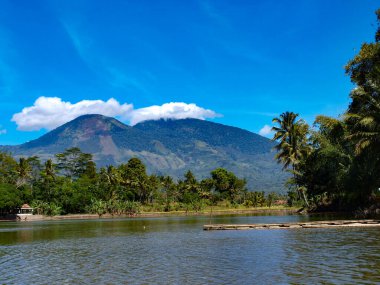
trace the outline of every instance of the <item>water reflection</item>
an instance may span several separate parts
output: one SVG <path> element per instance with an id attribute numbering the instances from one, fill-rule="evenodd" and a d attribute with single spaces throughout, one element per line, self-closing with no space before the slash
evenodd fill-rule
<path id="1" fill-rule="evenodd" d="M 200 284 L 298 284 L 302 283 L 343 284 L 353 283 L 372 284 L 380 281 L 380 257 L 379 228 L 309 229 L 277 230 L 227 231 L 203 232 L 202 225 L 209 222 L 209 217 L 171 217 L 167 218 L 148 218 L 78 221 L 59 221 L 24 223 L 0 223 L 0 283 L 13 284 Z M 214 216 L 212 223 L 255 223 L 286 222 L 311 219 L 306 216 Z"/>
<path id="2" fill-rule="evenodd" d="M 378 228 L 340 228 L 336 229 L 320 229 L 316 231 L 312 230 L 304 231 L 305 230 L 289 231 L 289 235 L 284 245 L 286 250 L 286 259 L 293 263 L 293 268 L 283 267 L 284 273 L 288 276 L 295 282 L 300 279 L 300 275 L 306 276 L 311 283 L 322 282 L 322 283 L 347 284 L 351 283 L 358 284 L 373 284 L 380 281 L 380 243 L 377 237 L 380 233 Z"/>

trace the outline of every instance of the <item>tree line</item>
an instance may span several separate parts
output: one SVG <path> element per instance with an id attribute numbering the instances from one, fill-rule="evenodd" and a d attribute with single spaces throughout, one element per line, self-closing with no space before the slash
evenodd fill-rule
<path id="1" fill-rule="evenodd" d="M 380 9 L 376 11 L 378 26 L 374 43 L 364 43 L 359 52 L 345 67 L 346 72 L 350 77 L 355 87 L 350 94 L 350 103 L 344 114 L 338 118 L 333 118 L 321 115 L 316 117 L 315 123 L 311 127 L 295 113 L 286 111 L 272 121 L 277 125 L 271 129 L 275 132 L 273 139 L 278 142 L 276 158 L 286 170 L 292 172 L 292 177 L 288 182 L 291 189 L 290 194 L 302 200 L 305 206 L 312 209 L 328 209 L 341 210 L 376 209 L 379 202 L 380 184 Z"/>
<path id="2" fill-rule="evenodd" d="M 9 154 L 0 152 L 0 210 L 4 213 L 10 213 L 25 203 L 30 203 L 37 213 L 51 215 L 74 213 L 96 213 L 100 215 L 107 213 L 114 215 L 127 214 L 133 215 L 142 209 L 148 211 L 199 211 L 207 206 L 218 205 L 231 206 L 244 205 L 248 207 L 272 206 L 276 200 L 285 199 L 275 193 L 253 192 L 248 192 L 245 180 L 239 178 L 233 173 L 219 167 L 211 172 L 209 177 L 198 181 L 191 171 L 187 171 L 181 180 L 176 181 L 169 176 L 148 175 L 144 164 L 137 158 L 132 158 L 127 162 L 117 166 L 109 166 L 98 169 L 91 154 L 83 153 L 79 148 L 73 147 L 55 155 L 55 160 L 49 159 L 43 163 L 37 156 L 27 157 L 22 157 L 16 160 Z"/>

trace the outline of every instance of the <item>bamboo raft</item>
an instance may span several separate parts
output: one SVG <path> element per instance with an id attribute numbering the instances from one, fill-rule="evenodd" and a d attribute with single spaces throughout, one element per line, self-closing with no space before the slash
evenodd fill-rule
<path id="1" fill-rule="evenodd" d="M 267 229 L 290 229 L 313 228 L 326 228 L 349 227 L 380 227 L 380 220 L 367 219 L 363 220 L 345 220 L 323 221 L 297 222 L 291 223 L 282 223 L 260 224 L 212 224 L 204 225 L 203 229 L 207 231 L 214 230 L 244 230 Z"/>

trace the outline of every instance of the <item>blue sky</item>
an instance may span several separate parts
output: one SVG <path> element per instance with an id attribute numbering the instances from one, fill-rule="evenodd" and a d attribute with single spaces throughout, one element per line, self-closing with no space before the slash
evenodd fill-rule
<path id="1" fill-rule="evenodd" d="M 380 7 L 372 0 L 344 0 L 208 1 L 198 0 L 178 1 L 116 0 L 14 1 L 1 0 L 0 16 L 0 145 L 21 143 L 36 138 L 57 125 L 78 115 L 103 110 L 106 115 L 112 115 L 131 125 L 145 119 L 154 119 L 162 117 L 197 117 L 258 132 L 266 125 L 271 125 L 271 119 L 286 110 L 297 112 L 311 124 L 317 114 L 337 116 L 345 111 L 352 86 L 342 67 L 355 55 L 364 41 L 372 42 L 376 28 L 375 10 Z"/>

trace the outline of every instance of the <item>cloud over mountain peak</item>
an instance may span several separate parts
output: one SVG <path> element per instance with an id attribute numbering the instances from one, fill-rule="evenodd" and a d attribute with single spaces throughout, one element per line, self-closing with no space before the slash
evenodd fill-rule
<path id="1" fill-rule="evenodd" d="M 36 100 L 32 106 L 26 107 L 20 112 L 13 115 L 12 119 L 17 125 L 17 129 L 23 131 L 35 131 L 43 129 L 51 130 L 82 115 L 89 114 L 99 114 L 112 117 L 117 117 L 124 122 L 128 122 L 133 125 L 146 120 L 171 119 L 195 118 L 204 120 L 221 116 L 214 111 L 200 107 L 193 103 L 189 104 L 182 102 L 174 102 L 166 103 L 161 106 L 157 105 L 136 109 L 134 109 L 133 104 L 123 103 L 119 103 L 116 99 L 112 98 L 106 101 L 100 100 L 83 100 L 76 103 L 66 102 L 58 97 L 47 97 L 41 96 Z"/>

